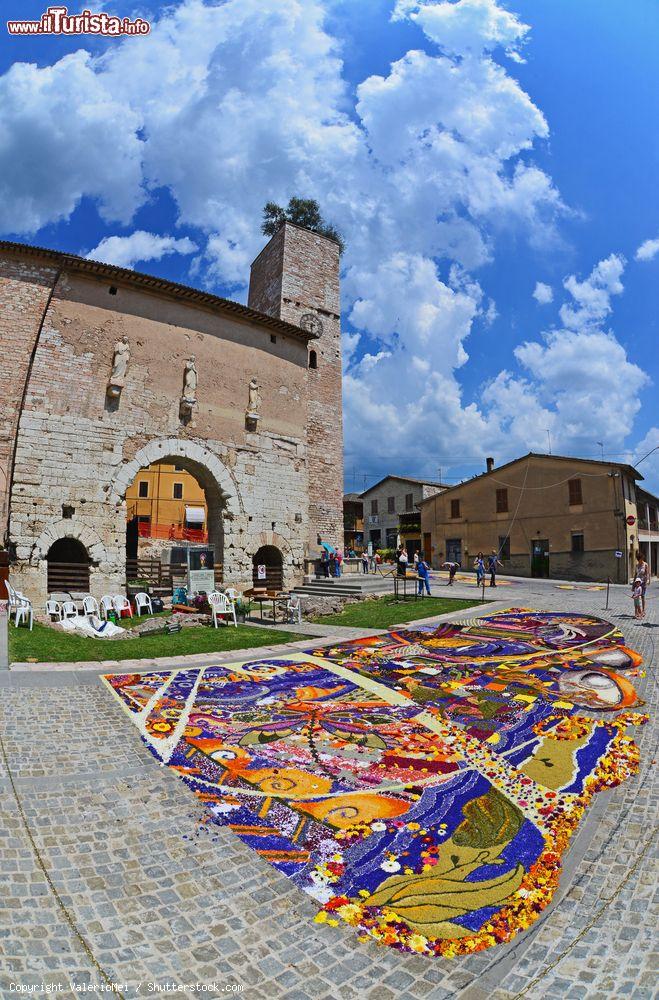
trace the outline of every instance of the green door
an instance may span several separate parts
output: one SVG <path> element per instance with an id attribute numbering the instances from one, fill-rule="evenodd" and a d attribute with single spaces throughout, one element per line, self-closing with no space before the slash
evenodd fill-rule
<path id="1" fill-rule="evenodd" d="M 532 577 L 540 577 L 549 578 L 549 544 L 547 539 L 537 539 L 532 541 L 531 546 L 531 573 Z"/>

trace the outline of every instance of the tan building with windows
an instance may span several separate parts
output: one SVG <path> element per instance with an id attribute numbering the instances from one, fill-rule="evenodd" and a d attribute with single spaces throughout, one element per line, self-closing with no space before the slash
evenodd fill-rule
<path id="1" fill-rule="evenodd" d="M 207 540 L 207 508 L 204 490 L 193 476 L 180 465 L 164 463 L 153 463 L 141 471 L 126 493 L 128 545 L 132 534 L 134 542 L 129 556 L 146 555 L 156 555 L 176 541 L 184 540 L 202 542 Z"/>
<path id="2" fill-rule="evenodd" d="M 567 457 L 531 453 L 495 469 L 492 458 L 487 460 L 487 472 L 421 502 L 421 525 L 426 553 L 436 567 L 446 560 L 459 561 L 464 568 L 471 568 L 478 553 L 498 552 L 505 574 L 563 579 L 626 582 L 633 571 L 634 553 L 647 542 L 651 521 L 650 509 L 656 515 L 658 500 L 635 486 L 642 474 L 629 465 Z M 656 548 L 652 570 L 656 569 Z M 642 513 L 644 527 L 638 524 Z"/>
<path id="3" fill-rule="evenodd" d="M 364 546 L 371 544 L 374 551 L 380 549 L 394 549 L 404 541 L 411 559 L 414 551 L 419 551 L 422 547 L 420 518 L 418 504 L 424 499 L 432 496 L 445 488 L 442 483 L 418 478 L 394 475 L 388 475 L 362 493 L 364 520 Z"/>

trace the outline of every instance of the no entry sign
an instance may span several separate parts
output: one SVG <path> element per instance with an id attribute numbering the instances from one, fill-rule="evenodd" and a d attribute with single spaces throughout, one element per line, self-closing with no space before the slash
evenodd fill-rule
<path id="1" fill-rule="evenodd" d="M 627 524 L 631 526 L 635 525 L 636 519 L 633 515 L 629 515 L 626 519 Z"/>

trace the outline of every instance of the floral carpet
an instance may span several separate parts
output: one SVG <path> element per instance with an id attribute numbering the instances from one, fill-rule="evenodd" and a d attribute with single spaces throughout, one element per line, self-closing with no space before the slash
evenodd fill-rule
<path id="1" fill-rule="evenodd" d="M 514 609 L 473 619 L 409 629 L 284 657 L 138 675 L 107 675 L 105 681 L 131 716 L 154 756 L 177 771 L 205 805 L 209 822 L 228 826 L 242 841 L 319 902 L 318 922 L 353 924 L 361 938 L 424 954 L 448 956 L 476 951 L 507 940 L 532 923 L 551 899 L 558 883 L 561 856 L 593 793 L 616 785 L 638 769 L 638 749 L 624 729 L 647 718 L 631 710 L 641 705 L 630 678 L 639 673 L 641 660 L 611 623 L 591 616 Z"/>

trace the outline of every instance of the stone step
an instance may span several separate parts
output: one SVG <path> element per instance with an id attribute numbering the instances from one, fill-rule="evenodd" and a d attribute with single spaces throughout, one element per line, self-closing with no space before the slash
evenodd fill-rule
<path id="1" fill-rule="evenodd" d="M 293 592 L 314 596 L 347 597 L 354 596 L 358 597 L 362 596 L 364 592 L 357 589 L 348 589 L 306 585 L 301 585 L 294 588 Z"/>

